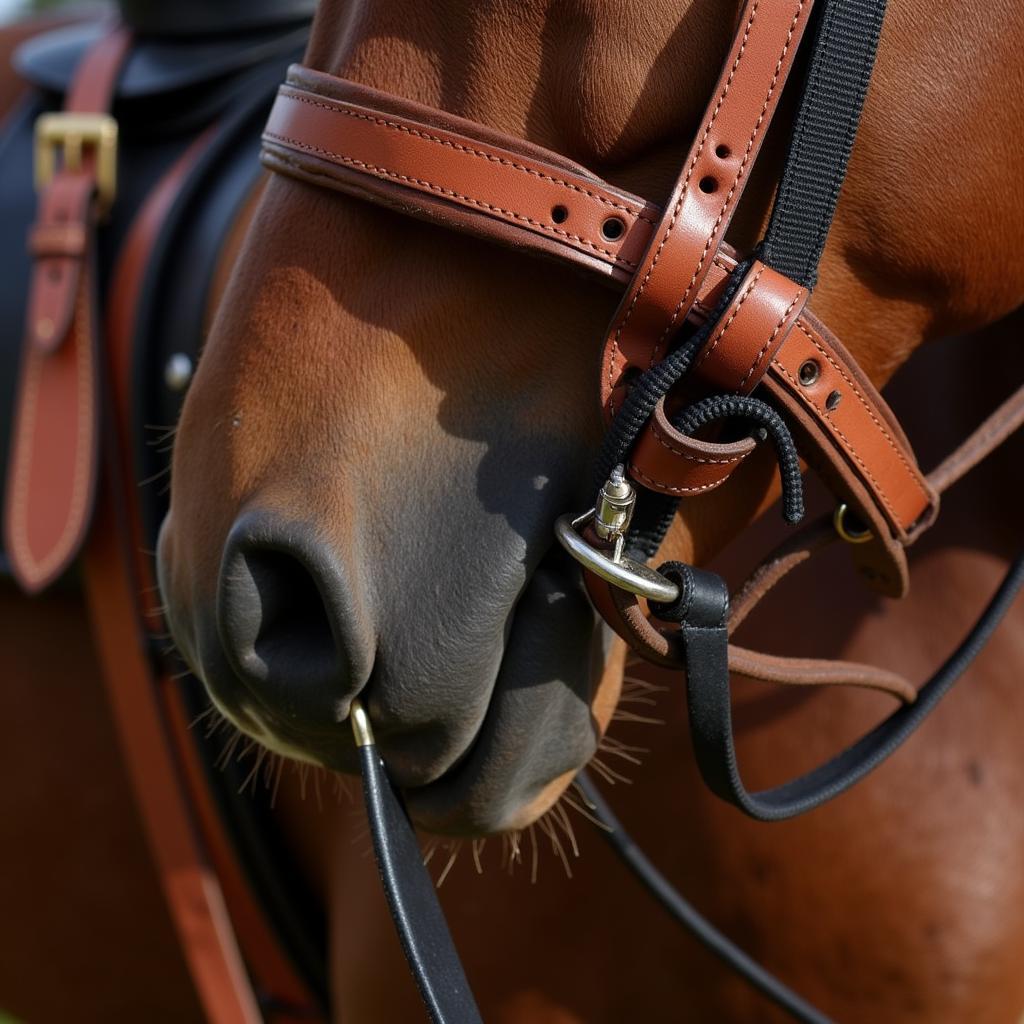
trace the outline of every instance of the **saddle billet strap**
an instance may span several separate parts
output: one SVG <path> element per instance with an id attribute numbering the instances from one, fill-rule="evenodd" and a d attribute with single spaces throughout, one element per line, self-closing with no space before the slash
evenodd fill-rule
<path id="1" fill-rule="evenodd" d="M 651 369 L 666 353 L 673 334 L 685 321 L 742 196 L 791 69 L 811 13 L 814 0 L 784 0 L 771 4 L 747 0 L 739 18 L 737 31 L 693 143 L 665 205 L 659 225 L 611 323 L 604 347 L 600 383 L 602 404 L 609 421 L 620 406 L 626 390 L 624 378 L 630 371 Z"/>
<path id="2" fill-rule="evenodd" d="M 115 143 L 84 135 L 81 127 L 68 123 L 62 135 L 44 144 L 64 144 L 64 160 L 40 194 L 37 219 L 29 241 L 34 262 L 12 440 L 4 528 L 12 572 L 25 590 L 35 593 L 59 576 L 77 554 L 88 529 L 95 493 L 99 459 L 99 327 L 96 308 L 95 232 L 98 221 L 99 160 L 117 158 L 96 153 L 96 148 Z M 127 29 L 115 28 L 94 45 L 79 67 L 62 116 L 105 113 L 109 109 L 116 80 L 128 53 L 131 37 Z"/>
<path id="3" fill-rule="evenodd" d="M 377 749 L 367 716 L 358 701 L 353 701 L 350 715 L 360 757 L 365 805 L 377 863 L 388 905 L 409 966 L 433 1024 L 481 1024 L 481 1019 L 437 898 L 434 884 L 425 866 L 414 830 L 400 797 L 391 783 Z"/>
<path id="4" fill-rule="evenodd" d="M 613 187 L 559 155 L 455 116 L 297 65 L 280 91 L 264 133 L 263 163 L 275 172 L 356 196 L 407 214 L 583 268 L 615 288 L 631 280 L 662 216 L 657 206 Z M 904 539 L 934 517 L 934 498 L 924 486 L 911 449 L 882 398 L 808 310 L 793 308 L 778 333 L 765 317 L 736 316 L 729 330 L 729 345 L 746 336 L 745 349 L 776 351 L 771 363 L 764 359 L 753 369 L 764 372 L 763 387 L 820 425 L 804 432 L 817 464 L 834 467 L 829 480 L 878 535 L 873 558 L 870 570 L 873 584 L 889 592 L 902 592 L 906 576 L 899 549 Z M 648 428 L 638 444 L 638 480 L 645 486 L 678 495 L 700 494 L 725 481 L 742 460 L 734 449 L 698 444 L 672 431 L 667 421 Z M 730 250 L 723 245 L 705 267 L 689 319 L 699 323 L 716 303 L 736 262 Z M 813 349 L 813 357 L 823 371 L 813 386 L 804 385 L 798 397 L 790 397 L 787 376 L 799 375 L 800 365 L 786 360 L 787 337 Z M 601 228 L 611 219 L 619 223 L 620 236 L 608 240 Z M 839 408 L 830 408 L 828 399 L 837 388 L 841 393 Z M 776 274 L 776 287 L 763 293 L 770 299 L 783 285 Z"/>

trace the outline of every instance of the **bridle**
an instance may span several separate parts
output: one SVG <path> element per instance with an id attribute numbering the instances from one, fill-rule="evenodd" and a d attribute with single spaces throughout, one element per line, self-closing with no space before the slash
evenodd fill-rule
<path id="1" fill-rule="evenodd" d="M 896 418 L 849 353 L 807 307 L 869 84 L 885 7 L 884 0 L 749 0 L 688 157 L 667 200 L 659 205 L 620 190 L 563 157 L 472 122 L 305 67 L 294 66 L 280 91 L 264 135 L 263 163 L 274 171 L 579 268 L 624 293 L 603 345 L 600 387 L 608 430 L 598 463 L 598 496 L 591 512 L 558 520 L 558 540 L 583 566 L 587 591 L 604 620 L 648 661 L 685 670 L 690 727 L 699 770 L 712 790 L 754 818 L 775 821 L 808 811 L 844 791 L 879 764 L 909 736 L 974 659 L 1024 584 L 1024 555 L 1012 562 L 998 591 L 963 643 L 922 688 L 870 665 L 768 656 L 731 644 L 729 635 L 781 578 L 838 538 L 846 542 L 859 573 L 876 592 L 902 597 L 909 585 L 905 550 L 936 520 L 940 495 L 1024 423 L 1024 388 L 1018 390 L 931 474 L 923 475 Z M 829 762 L 784 785 L 753 794 L 743 785 L 733 745 L 729 671 L 772 682 L 803 685 L 851 685 L 889 692 L 903 703 L 890 717 Z M 769 556 L 732 598 L 716 574 L 677 562 L 649 568 L 680 500 L 718 488 L 769 439 L 779 459 L 785 519 L 794 524 L 803 517 L 800 453 L 837 498 L 835 514 L 804 527 Z M 404 813 L 374 745 L 369 718 L 356 700 L 351 719 L 362 754 L 364 787 L 382 879 L 411 966 L 434 1022 L 480 1019 Z M 813 39 L 791 141 L 765 238 L 749 255 L 736 253 L 723 241 L 804 38 Z M 605 803 L 584 777 L 585 792 L 621 855 L 678 919 L 755 985 L 801 1021 L 826 1019 L 721 936 L 674 892 L 624 833 Z M 755 429 L 739 434 L 722 426 L 737 421 Z"/>

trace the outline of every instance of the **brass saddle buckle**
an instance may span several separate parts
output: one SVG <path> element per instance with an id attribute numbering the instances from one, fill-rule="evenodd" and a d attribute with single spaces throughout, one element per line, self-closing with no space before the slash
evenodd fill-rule
<path id="1" fill-rule="evenodd" d="M 52 180 L 56 172 L 58 150 L 61 156 L 62 165 L 72 171 L 82 170 L 84 153 L 87 148 L 94 152 L 97 204 L 98 212 L 102 216 L 109 212 L 116 194 L 118 126 L 116 120 L 108 114 L 65 112 L 44 113 L 35 122 L 35 185 L 38 192 L 44 189 Z"/>
<path id="2" fill-rule="evenodd" d="M 635 491 L 625 476 L 622 465 L 615 467 L 609 479 L 601 488 L 594 508 L 580 516 L 562 515 L 555 523 L 555 534 L 562 547 L 587 570 L 620 589 L 658 603 L 673 603 L 680 594 L 676 584 L 650 567 L 623 555 L 625 539 L 631 521 L 636 499 Z M 599 538 L 613 544 L 611 555 L 589 543 L 581 531 L 590 523 Z"/>

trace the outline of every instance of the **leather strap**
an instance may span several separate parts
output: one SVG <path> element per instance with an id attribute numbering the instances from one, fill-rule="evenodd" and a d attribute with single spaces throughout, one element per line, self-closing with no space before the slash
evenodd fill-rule
<path id="1" fill-rule="evenodd" d="M 737 32 L 697 136 L 666 204 L 657 230 L 611 324 L 602 359 L 601 400 L 609 420 L 619 406 L 624 394 L 624 376 L 631 370 L 650 368 L 665 355 L 670 337 L 690 312 L 742 195 L 786 81 L 810 15 L 813 0 L 781 0 L 773 4 L 748 0 L 740 17 Z"/>
<path id="2" fill-rule="evenodd" d="M 373 738 L 359 747 L 365 805 L 378 867 L 388 904 L 410 968 L 433 1024 L 481 1024 L 481 1019 L 437 898 L 434 883 L 424 865 L 421 851 L 411 823 L 399 796 L 387 775 Z"/>
<path id="3" fill-rule="evenodd" d="M 899 674 L 862 663 L 771 655 L 726 642 L 728 671 L 759 681 L 782 685 L 807 686 L 851 686 L 886 693 L 904 702 L 913 702 L 916 696 L 915 688 Z M 647 616 L 634 596 L 585 571 L 583 575 L 588 595 L 601 616 L 634 651 L 646 660 L 666 668 L 685 669 L 688 661 L 679 631 L 658 624 Z M 830 518 L 802 532 L 799 542 L 792 542 L 761 566 L 741 592 L 742 610 L 726 624 L 730 636 L 742 620 L 780 579 L 835 537 Z M 597 539 L 591 533 L 587 539 L 598 547 Z"/>
<path id="4" fill-rule="evenodd" d="M 720 319 L 718 327 L 695 361 L 693 372 L 711 390 L 742 394 L 749 394 L 757 387 L 802 312 L 808 297 L 808 291 L 759 261 L 754 260 L 729 307 Z"/>
<path id="5" fill-rule="evenodd" d="M 732 730 L 727 627 L 728 597 L 724 582 L 716 574 L 677 564 L 684 593 L 680 630 L 685 655 L 687 704 L 694 751 L 701 774 L 711 790 L 752 817 L 762 821 L 783 820 L 811 810 L 844 792 L 885 760 L 911 735 L 965 671 L 1009 609 L 1024 582 L 1024 553 L 1013 560 L 996 594 L 961 645 L 918 692 L 916 702 L 902 706 L 854 744 L 819 767 L 789 782 L 761 792 L 749 792 L 740 777 Z"/>
<path id="6" fill-rule="evenodd" d="M 872 535 L 867 543 L 850 547 L 858 571 L 872 588 L 896 598 L 905 594 L 909 582 L 904 550 L 933 522 L 939 510 L 939 494 L 921 472 L 908 442 L 889 406 L 834 336 L 807 309 L 798 309 L 806 299 L 805 291 L 769 269 L 755 262 L 695 364 L 699 386 L 710 378 L 716 387 L 726 380 L 747 391 L 758 373 L 765 396 L 783 413 L 803 456 L 823 478 L 839 501 L 849 505 Z M 673 427 L 661 401 L 634 446 L 628 461 L 629 474 L 648 489 L 675 496 L 695 496 L 720 486 L 750 454 L 754 445 L 746 440 L 724 444 L 687 437 Z"/>
<path id="7" fill-rule="evenodd" d="M 259 1002 L 276 1004 L 275 1024 L 314 1018 L 316 1002 L 307 991 L 271 925 L 232 844 L 200 758 L 193 729 L 195 716 L 179 680 L 155 676 L 147 660 L 135 661 L 107 653 L 106 679 L 127 767 L 146 828 L 154 862 L 200 1000 L 210 1024 L 248 1019 L 240 1009 Z M 106 433 L 112 439 L 104 452 L 112 485 L 106 488 L 117 505 L 122 543 L 115 554 L 108 549 L 97 560 L 105 576 L 124 575 L 125 583 L 115 592 L 108 586 L 97 597 L 96 619 L 116 621 L 110 640 L 124 644 L 132 634 L 163 635 L 167 628 L 143 531 L 131 442 L 133 357 L 136 352 L 143 293 L 153 272 L 154 252 L 179 200 L 215 138 L 212 129 L 197 137 L 148 194 L 131 222 L 117 255 L 106 296 L 105 343 L 108 356 Z M 203 900 L 176 881 L 175 874 L 185 874 L 186 857 L 192 860 L 186 870 L 203 878 Z M 116 603 L 121 594 L 135 595 L 132 618 Z M 105 527 L 102 497 L 92 535 Z M 170 803 L 165 788 L 169 779 L 178 787 Z M 86 549 L 85 570 L 91 571 L 92 540 Z M 241 957 L 244 973 L 230 966 Z"/>
<path id="8" fill-rule="evenodd" d="M 728 656 L 729 670 L 750 678 L 779 683 L 822 685 L 852 685 L 887 692 L 903 700 L 915 700 L 915 692 L 910 683 L 894 673 L 861 664 L 789 658 L 782 659 L 730 645 Z M 637 654 L 656 664 L 678 669 L 687 667 L 681 639 L 677 634 L 648 619 L 634 597 L 614 587 L 587 571 L 583 578 L 592 603 L 604 619 Z M 730 637 L 752 611 L 785 576 L 838 539 L 831 514 L 798 530 L 762 561 L 731 599 L 728 629 Z M 927 476 L 926 484 L 938 497 L 1024 425 L 1024 386 L 1012 394 Z M 610 546 L 590 530 L 585 534 L 589 544 L 608 551 Z M 854 553 L 871 545 L 853 545 Z"/>
<path id="9" fill-rule="evenodd" d="M 556 154 L 457 117 L 299 66 L 293 66 L 280 90 L 264 132 L 263 162 L 272 169 L 317 184 L 350 192 L 406 213 L 537 253 L 566 260 L 623 283 L 633 277 L 660 213 L 655 206 L 605 183 L 581 167 Z"/>
<path id="10" fill-rule="evenodd" d="M 727 309 L 721 315 L 718 326 L 698 355 L 687 381 L 702 391 L 721 391 L 748 394 L 757 387 L 803 310 L 809 295 L 806 290 L 755 259 Z M 698 495 L 721 485 L 756 447 L 750 439 L 722 445 L 685 436 L 673 427 L 661 400 L 633 448 L 628 463 L 629 474 L 649 489 L 673 496 Z"/>
<path id="11" fill-rule="evenodd" d="M 17 397 L 4 519 L 5 536 L 13 574 L 26 591 L 37 592 L 61 574 L 75 557 L 87 532 L 95 493 L 99 442 L 99 340 L 96 307 L 95 231 L 97 223 L 95 154 L 86 148 L 78 169 L 62 165 L 40 195 L 38 217 L 28 241 L 34 264 L 28 302 L 28 315 Z M 130 32 L 118 27 L 97 42 L 80 65 L 64 108 L 68 112 L 105 113 L 111 101 L 114 85 L 129 50 Z"/>

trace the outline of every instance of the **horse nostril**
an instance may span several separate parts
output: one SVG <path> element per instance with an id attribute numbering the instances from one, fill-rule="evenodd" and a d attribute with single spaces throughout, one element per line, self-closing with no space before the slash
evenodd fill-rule
<path id="1" fill-rule="evenodd" d="M 314 580 L 305 566 L 292 555 L 282 551 L 256 549 L 243 552 L 241 556 L 246 578 L 242 589 L 252 599 L 241 613 L 251 616 L 252 653 L 272 672 L 275 663 L 286 662 L 278 667 L 306 676 L 311 668 L 320 668 L 335 660 L 335 644 L 326 610 Z"/>
<path id="2" fill-rule="evenodd" d="M 370 670 L 366 644 L 360 643 L 346 579 L 328 550 L 299 525 L 268 529 L 264 518 L 236 525 L 229 538 L 222 566 L 218 604 L 218 628 L 222 646 L 236 674 L 266 710 L 295 725 L 330 726 L 347 716 L 349 700 L 362 688 Z"/>

